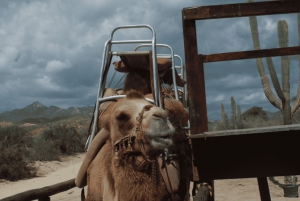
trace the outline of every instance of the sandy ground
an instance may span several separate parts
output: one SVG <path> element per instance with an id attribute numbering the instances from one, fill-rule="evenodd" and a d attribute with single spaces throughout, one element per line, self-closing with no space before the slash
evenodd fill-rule
<path id="1" fill-rule="evenodd" d="M 257 180 L 256 178 L 252 178 L 250 179 L 245 179 L 223 180 L 219 180 L 215 181 L 215 193 L 216 201 L 245 201 L 243 200 L 252 201 L 260 201 L 260 197 L 259 192 Z M 284 194 L 283 189 L 273 184 L 272 182 L 268 181 L 270 191 L 271 199 L 273 201 L 299 201 L 300 199 L 300 198 L 287 198 L 283 196 Z M 282 177 L 276 177 L 276 180 L 281 181 L 279 182 L 283 183 L 283 181 Z"/>
<path id="2" fill-rule="evenodd" d="M 52 185 L 72 179 L 76 177 L 78 171 L 82 161 L 83 161 L 84 154 L 79 154 L 79 155 L 68 157 L 62 158 L 61 162 L 57 161 L 47 162 L 37 162 L 36 165 L 39 166 L 39 177 L 31 179 L 25 180 L 21 180 L 16 182 L 12 182 L 0 180 L 0 199 L 26 191 L 47 186 Z M 67 191 L 51 196 L 51 201 L 59 200 L 63 201 L 67 201 L 80 200 L 81 189 L 77 188 L 74 188 Z"/>
<path id="3" fill-rule="evenodd" d="M 40 168 L 39 173 L 40 177 L 35 178 L 31 179 L 12 182 L 0 180 L 0 199 L 19 193 L 37 188 L 40 188 L 51 185 L 71 179 L 75 178 L 84 156 L 85 155 L 81 154 L 75 156 L 63 158 L 61 162 L 57 161 L 47 162 L 38 162 L 37 164 Z M 221 180 L 215 181 L 215 193 L 216 201 L 260 201 L 259 191 L 258 188 L 257 181 L 254 177 L 249 179 Z M 74 188 L 67 191 L 51 196 L 51 201 L 73 201 L 80 200 L 81 189 L 77 188 Z M 269 181 L 269 185 L 271 196 L 272 201 L 300 201 L 300 198 L 287 198 L 283 197 L 283 190 Z M 281 177 L 275 178 L 281 181 Z"/>

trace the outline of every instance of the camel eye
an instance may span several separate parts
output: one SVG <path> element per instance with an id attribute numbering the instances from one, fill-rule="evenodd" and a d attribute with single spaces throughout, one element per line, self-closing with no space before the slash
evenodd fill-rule
<path id="1" fill-rule="evenodd" d="M 128 114 L 124 112 L 120 112 L 116 117 L 117 120 L 121 122 L 124 122 L 129 120 L 130 118 L 129 114 Z"/>

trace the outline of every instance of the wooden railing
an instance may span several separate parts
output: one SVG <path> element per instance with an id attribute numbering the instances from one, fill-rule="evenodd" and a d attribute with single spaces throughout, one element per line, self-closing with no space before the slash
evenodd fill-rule
<path id="1" fill-rule="evenodd" d="M 75 179 L 72 179 L 67 181 L 56 184 L 50 186 L 42 187 L 44 188 L 35 189 L 27 191 L 11 196 L 1 199 L 0 201 L 25 201 L 38 199 L 38 201 L 50 201 L 50 196 L 63 192 L 75 187 Z"/>

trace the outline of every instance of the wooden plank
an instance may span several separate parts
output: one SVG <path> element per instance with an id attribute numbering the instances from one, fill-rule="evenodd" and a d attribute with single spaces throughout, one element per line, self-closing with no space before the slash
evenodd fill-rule
<path id="1" fill-rule="evenodd" d="M 257 58 L 272 57 L 277 56 L 292 55 L 296 55 L 300 54 L 300 46 L 293 46 L 295 47 L 279 48 L 267 49 L 259 50 L 245 51 L 239 52 L 219 53 L 215 54 L 203 55 L 205 63 L 223 61 L 237 60 L 246 59 Z"/>
<path id="2" fill-rule="evenodd" d="M 25 201 L 39 199 L 48 199 L 47 197 L 58 193 L 63 192 L 75 187 L 75 179 L 73 179 L 53 185 L 44 187 L 43 188 L 35 189 L 27 191 L 8 197 L 2 199 L 1 201 Z"/>
<path id="3" fill-rule="evenodd" d="M 208 6 L 204 6 L 185 8 L 182 10 L 182 14 L 183 20 L 196 20 L 217 19 L 221 18 L 244 17 L 251 16 L 268 15 L 277 14 L 296 13 L 300 12 L 300 1 L 294 0 L 290 0 L 288 1 L 276 1 L 260 2 L 248 3 L 230 4 L 222 5 Z"/>
<path id="4" fill-rule="evenodd" d="M 193 146 L 193 149 L 195 160 L 194 162 L 198 170 L 200 181 L 223 179 L 248 178 L 291 175 L 300 175 L 300 164 L 298 160 L 300 157 L 299 147 L 300 135 L 299 130 L 291 130 L 289 131 L 271 132 L 262 134 L 260 133 L 245 135 L 234 135 L 213 137 L 201 138 L 192 138 L 193 144 L 198 146 Z"/>
<path id="5" fill-rule="evenodd" d="M 300 124 L 295 124 L 291 125 L 286 125 L 276 126 L 257 128 L 243 129 L 233 130 L 213 131 L 208 132 L 204 132 L 197 134 L 192 135 L 191 138 L 203 138 L 218 137 L 223 136 L 240 135 L 244 135 L 260 133 L 262 134 L 269 133 L 279 132 L 296 131 L 300 131 Z"/>

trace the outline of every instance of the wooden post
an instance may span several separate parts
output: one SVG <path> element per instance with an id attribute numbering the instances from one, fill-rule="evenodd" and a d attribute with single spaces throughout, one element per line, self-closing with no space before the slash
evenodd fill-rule
<path id="1" fill-rule="evenodd" d="M 208 130 L 207 119 L 206 99 L 204 73 L 203 58 L 200 54 L 198 57 L 197 42 L 195 20 L 183 20 L 183 29 L 185 50 L 186 68 L 188 86 L 189 102 L 189 106 L 190 112 L 189 110 L 191 129 L 190 128 L 191 134 L 194 134 L 204 132 Z"/>
<path id="2" fill-rule="evenodd" d="M 190 123 L 191 127 L 190 129 L 191 135 L 203 132 L 208 131 L 208 122 L 207 117 L 206 98 L 205 88 L 204 67 L 204 59 L 202 55 L 198 55 L 197 44 L 197 40 L 195 20 L 184 20 L 185 16 L 183 15 L 183 27 L 184 43 L 186 63 L 186 68 L 188 87 L 188 92 Z M 198 172 L 197 167 L 193 166 L 193 181 L 199 181 Z M 214 200 L 214 181 L 204 181 L 211 185 L 213 194 L 212 199 Z M 198 153 L 193 153 L 194 158 Z"/>
<path id="3" fill-rule="evenodd" d="M 258 177 L 257 179 L 259 188 L 260 196 L 261 197 L 261 201 L 271 201 L 271 199 L 268 185 L 267 178 L 265 177 Z"/>

